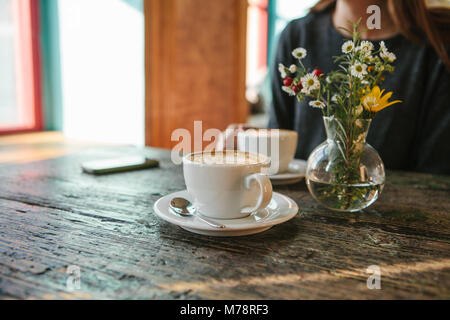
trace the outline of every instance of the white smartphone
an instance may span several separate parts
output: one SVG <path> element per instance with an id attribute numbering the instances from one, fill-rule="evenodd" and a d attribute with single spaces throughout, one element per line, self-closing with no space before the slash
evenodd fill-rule
<path id="1" fill-rule="evenodd" d="M 128 157 L 122 157 L 103 160 L 97 160 L 93 161 L 85 162 L 81 164 L 82 170 L 87 173 L 92 174 L 98 175 L 112 173 L 123 172 L 148 168 L 153 168 L 159 166 L 159 161 L 141 156 L 132 156 Z"/>

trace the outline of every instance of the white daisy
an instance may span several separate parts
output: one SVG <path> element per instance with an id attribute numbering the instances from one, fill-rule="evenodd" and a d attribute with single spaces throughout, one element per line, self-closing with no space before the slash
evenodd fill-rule
<path id="1" fill-rule="evenodd" d="M 385 60 L 391 63 L 395 61 L 396 59 L 396 55 L 393 53 L 386 50 L 380 53 L 380 57 Z"/>
<path id="2" fill-rule="evenodd" d="M 354 45 L 353 41 L 349 40 L 350 41 L 346 41 L 342 46 L 342 52 L 345 53 L 349 53 L 353 51 L 354 49 Z"/>
<path id="3" fill-rule="evenodd" d="M 363 41 L 360 43 L 360 47 L 359 45 L 358 50 L 362 51 L 364 54 L 365 55 L 367 56 L 371 55 L 372 51 L 374 48 L 372 42 L 368 41 Z"/>
<path id="4" fill-rule="evenodd" d="M 318 79 L 314 74 L 310 73 L 301 78 L 301 83 L 303 87 L 303 89 L 309 93 L 314 90 L 316 90 L 320 89 L 320 83 Z"/>
<path id="5" fill-rule="evenodd" d="M 381 58 L 391 63 L 395 61 L 396 59 L 396 55 L 393 53 L 388 51 L 388 50 L 383 40 L 382 42 L 381 40 L 380 45 L 380 51 L 381 49 L 380 56 Z"/>
<path id="6" fill-rule="evenodd" d="M 296 94 L 294 90 L 290 87 L 284 86 L 282 86 L 282 90 L 289 94 L 291 96 L 295 96 Z"/>
<path id="7" fill-rule="evenodd" d="M 300 48 L 297 48 L 292 51 L 292 55 L 296 58 L 300 60 L 303 59 L 307 56 L 307 50 L 303 48 L 299 47 Z"/>
<path id="8" fill-rule="evenodd" d="M 366 64 L 358 63 L 358 62 L 353 65 L 352 65 L 350 70 L 352 75 L 362 80 L 367 73 L 367 66 Z"/>
<path id="9" fill-rule="evenodd" d="M 322 102 L 318 100 L 314 100 L 316 101 L 312 101 L 308 104 L 311 106 L 315 108 L 319 108 L 321 109 L 325 108 L 325 104 Z"/>
<path id="10" fill-rule="evenodd" d="M 286 73 L 287 68 L 281 63 L 279 63 L 278 68 L 279 73 L 280 71 L 281 78 L 286 78 L 287 76 L 287 71 Z"/>
<path id="11" fill-rule="evenodd" d="M 294 64 L 292 64 L 289 68 L 289 70 L 291 73 L 295 73 L 297 70 L 297 66 Z"/>

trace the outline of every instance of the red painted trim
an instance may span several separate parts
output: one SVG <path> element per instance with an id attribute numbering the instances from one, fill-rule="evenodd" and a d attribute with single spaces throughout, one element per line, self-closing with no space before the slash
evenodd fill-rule
<path id="1" fill-rule="evenodd" d="M 32 44 L 33 61 L 34 73 L 33 71 L 34 79 L 33 83 L 34 85 L 34 97 L 35 129 L 38 130 L 42 130 L 43 128 L 42 88 L 41 57 L 40 37 L 39 8 L 39 4 L 38 0 L 30 0 L 32 34 L 31 33 L 32 39 L 31 38 Z"/>
<path id="2" fill-rule="evenodd" d="M 268 44 L 268 13 L 267 8 L 263 9 L 259 9 L 259 46 L 258 50 L 259 54 L 258 59 L 258 68 L 264 68 L 267 66 Z"/>
<path id="3" fill-rule="evenodd" d="M 16 88 L 17 104 L 19 115 L 21 122 L 19 126 L 9 127 L 0 127 L 0 134 L 22 132 L 37 131 L 43 129 L 42 108 L 41 75 L 39 29 L 39 9 L 38 0 L 13 0 L 12 2 L 16 34 L 19 35 L 15 40 L 16 62 Z"/>

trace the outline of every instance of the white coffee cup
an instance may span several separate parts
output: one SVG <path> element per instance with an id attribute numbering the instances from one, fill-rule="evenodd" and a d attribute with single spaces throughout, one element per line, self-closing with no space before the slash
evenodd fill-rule
<path id="1" fill-rule="evenodd" d="M 218 219 L 233 219 L 245 217 L 268 206 L 272 197 L 272 184 L 266 174 L 262 173 L 270 164 L 270 160 L 264 155 L 232 150 L 211 152 L 200 152 L 189 154 L 183 158 L 183 166 L 185 182 L 188 192 L 192 198 L 196 208 L 202 215 Z"/>
<path id="2" fill-rule="evenodd" d="M 297 131 L 277 129 L 250 129 L 239 133 L 238 134 L 238 149 L 247 152 L 263 154 L 270 158 L 271 162 L 271 165 L 268 171 L 269 176 L 279 173 L 287 172 L 290 164 L 294 157 L 297 149 L 298 135 Z"/>

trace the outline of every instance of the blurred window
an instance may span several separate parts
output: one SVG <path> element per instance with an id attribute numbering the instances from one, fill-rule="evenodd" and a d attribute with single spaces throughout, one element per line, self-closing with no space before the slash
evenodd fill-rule
<path id="1" fill-rule="evenodd" d="M 310 8 L 317 3 L 317 0 L 248 0 L 247 46 L 247 83 L 246 97 L 251 106 L 252 114 L 267 113 L 258 120 L 255 125 L 265 125 L 270 102 L 272 98 L 271 92 L 269 70 L 272 70 L 271 65 L 277 63 L 274 59 L 279 36 L 282 31 L 289 22 L 294 19 L 303 17 L 308 14 Z"/>
<path id="2" fill-rule="evenodd" d="M 269 47 L 269 59 L 272 59 L 273 59 L 278 41 L 279 35 L 290 21 L 299 18 L 306 16 L 308 13 L 310 8 L 316 4 L 319 0 L 304 0 L 300 1 L 296 0 L 271 0 L 271 9 L 270 14 L 271 20 L 270 24 Z M 269 60 L 269 64 L 273 62 Z"/>
<path id="3" fill-rule="evenodd" d="M 0 0 L 0 133 L 37 130 L 41 129 L 41 106 L 39 53 L 38 0 Z"/>
<path id="4" fill-rule="evenodd" d="M 251 87 L 259 85 L 263 79 L 267 70 L 268 36 L 268 8 L 269 0 L 249 0 L 248 5 L 247 41 L 247 85 Z"/>

